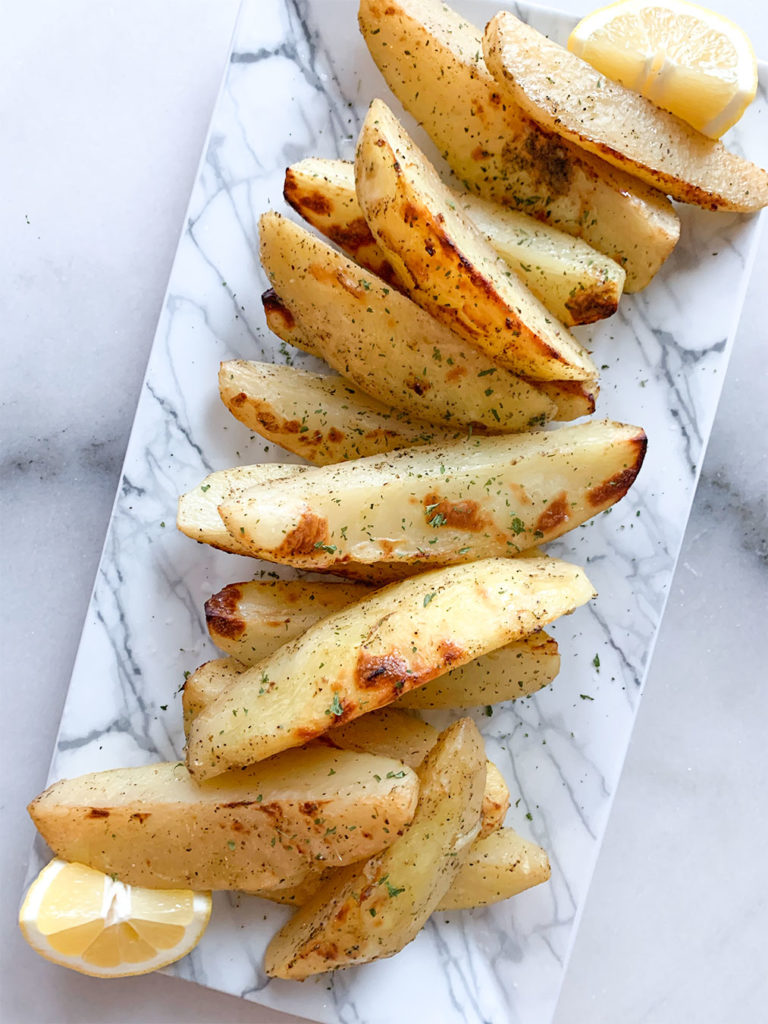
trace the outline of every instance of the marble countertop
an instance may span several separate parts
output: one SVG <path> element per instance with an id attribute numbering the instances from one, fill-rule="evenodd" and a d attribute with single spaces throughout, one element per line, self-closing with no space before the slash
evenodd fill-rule
<path id="1" fill-rule="evenodd" d="M 297 1019 L 163 976 L 98 983 L 44 963 L 23 944 L 14 923 L 33 830 L 23 806 L 43 785 L 148 353 L 235 17 L 236 3 L 183 0 L 71 3 L 65 12 L 54 1 L 35 0 L 0 17 L 0 93 L 8 156 L 1 169 L 5 340 L 2 347 L 3 561 L 9 591 L 3 618 L 10 711 L 5 720 L 2 928 L 4 934 L 0 1011 L 2 1021 L 288 1021 Z M 768 984 L 759 950 L 768 925 L 768 889 L 761 861 L 768 827 L 759 810 L 768 774 L 762 727 L 768 707 L 761 656 L 751 638 L 764 623 L 766 602 L 767 387 L 759 366 L 766 342 L 763 285 L 768 276 L 768 234 L 763 240 L 673 588 L 625 768 L 557 1012 L 556 1024 L 615 1022 L 665 1024 L 687 1017 L 701 1023 L 762 1021 Z M 747 27 L 760 57 L 768 59 L 768 16 L 746 0 L 713 4 Z M 581 3 L 560 1 L 559 7 L 577 14 Z"/>

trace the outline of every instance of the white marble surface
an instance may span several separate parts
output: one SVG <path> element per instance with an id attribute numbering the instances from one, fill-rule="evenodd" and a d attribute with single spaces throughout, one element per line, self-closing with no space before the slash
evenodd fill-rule
<path id="1" fill-rule="evenodd" d="M 4 170 L 3 217 L 7 219 L 6 315 L 4 437 L 10 436 L 3 500 L 11 601 L 5 620 L 17 686 L 4 757 L 13 758 L 14 772 L 6 807 L 4 927 L 13 954 L 4 958 L 3 1020 L 277 1020 L 277 1015 L 159 977 L 109 985 L 89 982 L 38 962 L 14 935 L 12 918 L 31 831 L 21 806 L 42 784 L 146 355 L 235 10 L 170 4 L 134 7 L 74 5 L 66 22 L 57 21 L 54 6 L 35 4 L 32 18 L 19 11 L 4 38 L 3 89 L 8 140 L 21 156 Z M 765 335 L 760 287 L 753 288 L 663 635 L 558 1014 L 557 1021 L 676 1020 L 684 1010 L 697 1020 L 760 1020 L 766 982 L 758 960 L 747 954 L 768 918 L 757 860 L 765 828 L 758 815 L 765 770 L 759 725 L 765 708 L 757 651 L 748 640 L 765 613 L 765 454 L 744 436 L 765 430 L 765 384 L 755 370 Z M 43 49 L 48 60 L 32 75 L 33 57 Z M 65 118 L 51 108 L 52 95 L 64 100 Z M 726 855 L 739 856 L 737 870 L 726 867 Z M 751 25 L 745 16 L 759 47 L 761 23 Z M 642 860 L 637 857 L 637 835 L 645 839 Z M 764 254 L 756 278 L 765 281 Z"/>

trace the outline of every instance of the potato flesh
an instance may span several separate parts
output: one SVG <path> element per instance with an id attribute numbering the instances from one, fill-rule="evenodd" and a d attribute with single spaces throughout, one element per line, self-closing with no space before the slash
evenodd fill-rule
<path id="1" fill-rule="evenodd" d="M 555 406 L 553 419 L 566 422 L 595 412 L 596 400 L 599 389 L 596 379 L 584 381 L 537 381 L 534 386 L 536 390 L 544 394 Z M 294 321 L 292 315 L 274 290 L 270 290 L 270 312 L 267 316 L 267 326 L 281 339 L 310 354 L 320 357 L 320 353 L 312 342 L 301 334 Z M 286 323 L 292 321 L 294 326 L 287 328 Z"/>
<path id="2" fill-rule="evenodd" d="M 692 203 L 708 209 L 753 212 L 768 204 L 768 173 L 726 149 L 719 141 L 713 140 L 630 89 L 603 76 L 588 63 L 554 43 L 507 12 L 501 12 L 488 24 L 483 43 L 486 63 L 502 90 L 545 130 L 549 130 L 683 202 Z"/>
<path id="3" fill-rule="evenodd" d="M 218 374 L 221 399 L 236 418 L 260 435 L 316 465 L 325 465 L 381 453 L 417 444 L 437 442 L 459 437 L 466 433 L 433 426 L 379 403 L 344 378 L 305 372 L 291 367 L 237 360 L 222 363 Z"/>
<path id="4" fill-rule="evenodd" d="M 246 665 L 256 664 L 282 644 L 297 637 L 322 618 L 349 605 L 371 592 L 365 584 L 311 583 L 304 581 L 254 581 L 229 585 L 206 602 L 206 616 L 211 637 L 219 647 Z M 449 672 L 398 699 L 398 706 L 423 709 L 460 708 L 491 704 L 528 695 L 548 684 L 558 674 L 560 663 L 557 642 L 542 631 L 487 654 Z"/>
<path id="5" fill-rule="evenodd" d="M 502 366 L 534 380 L 593 379 L 598 371 L 587 352 L 515 276 L 473 222 L 456 206 L 450 190 L 442 183 L 436 171 L 381 100 L 372 101 L 357 144 L 355 172 L 358 199 L 372 233 L 387 256 L 404 290 L 425 310 Z"/>
<path id="6" fill-rule="evenodd" d="M 360 564 L 382 560 L 439 564 L 512 554 L 561 535 L 615 502 L 627 492 L 642 464 L 646 443 L 642 429 L 606 421 L 593 421 L 555 431 L 508 437 L 477 437 L 440 446 L 426 446 L 390 453 L 386 459 L 372 458 L 311 470 L 294 480 L 270 482 L 220 505 L 219 511 L 230 532 L 249 545 L 253 555 L 304 568 L 332 568 L 350 560 Z"/>
<path id="7" fill-rule="evenodd" d="M 308 467 L 272 464 L 245 466 L 215 472 L 209 475 L 196 487 L 179 497 L 176 528 L 192 539 L 235 554 L 250 555 L 250 547 L 228 531 L 218 512 L 218 507 L 223 501 L 243 493 L 255 485 L 301 473 Z"/>
<path id="8" fill-rule="evenodd" d="M 271 211 L 260 218 L 261 260 L 271 282 L 305 336 L 312 339 L 323 358 L 335 370 L 381 402 L 433 423 L 456 427 L 480 426 L 499 433 L 523 430 L 551 418 L 555 406 L 546 396 L 465 344 L 463 340 L 377 277 L 357 266 L 298 225 Z"/>
<path id="9" fill-rule="evenodd" d="M 388 845 L 414 814 L 419 782 L 411 769 L 392 758 L 328 748 L 294 750 L 244 772 L 198 786 L 180 762 L 95 773 L 53 784 L 28 807 L 40 834 L 59 857 L 84 863 L 130 884 L 154 888 L 229 889 L 259 889 L 298 881 L 320 862 L 338 866 L 358 860 Z"/>
<path id="10" fill-rule="evenodd" d="M 582 241 L 524 214 L 465 192 L 451 191 L 452 201 L 478 228 L 507 264 L 556 318 L 566 326 L 591 323 L 609 316 L 616 311 L 626 275 L 620 266 Z M 284 194 L 293 207 L 311 224 L 336 243 L 353 259 L 390 283 L 397 283 L 391 265 L 371 234 L 358 203 L 352 163 L 340 160 L 309 158 L 287 168 Z"/>
<path id="11" fill-rule="evenodd" d="M 547 559 L 492 559 L 434 570 L 390 586 L 325 619 L 257 665 L 247 669 L 231 687 L 195 718 L 190 727 L 186 763 L 195 777 L 201 780 L 261 759 L 325 733 L 331 728 L 392 702 L 398 696 L 456 666 L 532 632 L 590 599 L 595 594 L 582 569 L 557 560 Z"/>
<path id="12" fill-rule="evenodd" d="M 264 956 L 267 975 L 297 980 L 348 964 L 366 962 L 395 954 L 414 938 L 451 885 L 466 860 L 478 830 L 485 767 L 482 740 L 473 722 L 464 718 L 443 732 L 419 772 L 421 783 L 419 800 L 412 824 L 385 853 L 346 870 L 325 884 L 283 927 L 271 941 Z"/>
<path id="13" fill-rule="evenodd" d="M 680 222 L 668 200 L 657 191 L 540 128 L 514 104 L 502 99 L 498 86 L 486 68 L 482 56 L 482 32 L 438 0 L 360 0 L 359 23 L 368 47 L 391 90 L 431 137 L 464 187 L 484 197 L 519 209 L 586 242 L 621 265 L 627 273 L 625 291 L 636 291 L 648 285 L 679 239 Z"/>
<path id="14" fill-rule="evenodd" d="M 390 706 L 362 716 L 325 734 L 322 741 L 339 749 L 375 754 L 402 762 L 412 768 L 419 766 L 437 738 L 437 730 L 416 717 Z M 230 658 L 207 662 L 188 678 L 183 691 L 184 725 L 188 736 L 193 719 L 236 682 L 246 667 Z M 486 785 L 483 797 L 481 836 L 486 835 L 500 827 L 509 808 L 510 796 L 505 780 L 496 765 L 489 761 L 487 765 Z"/>

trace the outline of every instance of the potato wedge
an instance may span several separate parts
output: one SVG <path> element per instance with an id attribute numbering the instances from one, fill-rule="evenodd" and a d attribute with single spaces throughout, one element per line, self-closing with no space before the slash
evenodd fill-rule
<path id="1" fill-rule="evenodd" d="M 568 421 L 594 413 L 599 387 L 596 380 L 583 381 L 536 381 L 532 386 L 547 397 L 556 406 L 552 419 L 563 421 Z M 309 340 L 303 337 L 295 326 L 292 315 L 274 290 L 270 289 L 270 303 L 273 314 L 268 314 L 268 326 L 281 339 L 313 355 L 320 354 Z M 284 325 L 293 321 L 294 327 L 289 329 Z"/>
<path id="2" fill-rule="evenodd" d="M 211 659 L 201 665 L 185 679 L 182 689 L 182 704 L 184 729 L 187 736 L 193 720 L 220 695 L 228 691 L 248 667 L 233 657 Z"/>
<path id="3" fill-rule="evenodd" d="M 253 665 L 327 615 L 346 607 L 371 592 L 365 584 L 292 581 L 258 581 L 229 585 L 206 602 L 206 617 L 211 637 L 219 647 L 246 665 Z M 472 661 L 445 674 L 398 699 L 397 706 L 423 709 L 462 708 L 491 704 L 528 695 L 551 682 L 559 671 L 560 660 L 556 640 L 541 631 Z"/>
<path id="4" fill-rule="evenodd" d="M 373 100 L 363 125 L 356 150 L 355 176 L 358 199 L 372 233 L 387 256 L 404 290 L 425 310 L 502 366 L 534 380 L 594 379 L 598 371 L 587 351 L 547 310 L 501 259 L 478 228 L 457 208 L 450 191 L 383 101 Z"/>
<path id="5" fill-rule="evenodd" d="M 179 498 L 177 517 L 177 529 L 194 540 L 235 554 L 250 555 L 250 548 L 227 530 L 218 512 L 218 505 L 224 501 L 247 492 L 250 488 L 268 480 L 280 479 L 299 474 L 309 467 L 274 464 L 260 464 L 218 471 L 208 475 L 199 485 Z"/>
<path id="6" fill-rule="evenodd" d="M 512 554 L 563 534 L 619 500 L 631 486 L 642 464 L 647 437 L 640 428 L 606 421 L 592 421 L 554 431 L 508 437 L 477 437 L 440 446 L 426 446 L 389 453 L 385 460 L 375 457 L 310 470 L 293 480 L 268 482 L 218 506 L 228 530 L 251 547 L 252 555 L 300 567 L 333 569 L 349 560 L 361 563 L 383 560 L 439 564 Z"/>
<path id="7" fill-rule="evenodd" d="M 29 813 L 44 839 L 57 855 L 118 876 L 122 882 L 154 888 L 229 889 L 259 889 L 301 880 L 320 860 L 337 866 L 359 860 L 388 845 L 413 817 L 419 786 L 413 770 L 390 758 L 320 746 L 290 751 L 255 767 L 198 786 L 181 763 L 168 763 L 93 773 L 55 783 L 29 805 Z"/>
<path id="8" fill-rule="evenodd" d="M 218 506 L 222 501 L 238 498 L 262 483 L 291 476 L 305 471 L 311 467 L 288 464 L 265 463 L 217 471 L 208 475 L 199 485 L 179 498 L 177 518 L 177 528 L 192 539 L 234 554 L 253 556 L 250 547 L 243 544 L 239 538 L 229 533 L 218 512 Z M 334 573 L 355 581 L 382 586 L 420 571 L 417 566 L 385 561 L 375 564 L 359 564 L 351 560 L 333 568 Z"/>
<path id="9" fill-rule="evenodd" d="M 768 172 L 727 150 L 723 144 L 704 135 L 677 117 L 630 89 L 603 76 L 587 62 L 566 50 L 507 12 L 500 12 L 487 25 L 483 42 L 486 65 L 507 96 L 540 125 L 679 200 L 713 210 L 755 212 L 768 204 Z"/>
<path id="10" fill-rule="evenodd" d="M 437 740 L 438 732 L 434 727 L 392 705 L 362 716 L 325 734 L 324 740 L 344 749 L 378 754 L 398 760 L 412 768 L 418 768 Z M 479 836 L 486 836 L 501 827 L 510 805 L 509 790 L 499 768 L 489 759 L 486 763 L 486 778 L 483 793 Z"/>
<path id="11" fill-rule="evenodd" d="M 536 382 L 537 389 L 542 392 L 556 404 L 556 412 L 553 418 L 560 421 L 569 421 L 592 414 L 596 407 L 596 399 L 599 392 L 599 386 L 596 380 L 587 380 L 583 381 L 540 381 Z"/>
<path id="12" fill-rule="evenodd" d="M 395 954 L 414 938 L 448 890 L 467 858 L 478 829 L 483 778 L 485 771 L 482 739 L 471 719 L 461 719 L 442 733 L 420 770 L 421 785 L 418 805 L 411 825 L 385 853 L 349 869 L 329 881 L 290 919 L 270 942 L 265 955 L 265 971 L 270 976 L 297 980 L 348 964 L 366 962 Z"/>
<path id="13" fill-rule="evenodd" d="M 247 665 L 256 664 L 284 643 L 300 635 L 319 620 L 352 604 L 371 592 L 370 586 L 361 583 L 313 582 L 303 580 L 261 580 L 231 584 L 214 594 L 205 604 L 206 621 L 211 638 L 218 647 Z"/>
<path id="14" fill-rule="evenodd" d="M 377 402 L 344 378 L 311 373 L 281 365 L 235 360 L 220 364 L 219 387 L 222 401 L 238 420 L 262 436 L 316 465 L 326 465 L 419 444 L 437 442 L 464 436 L 466 431 L 434 426 Z"/>
<path id="15" fill-rule="evenodd" d="M 396 697 L 480 655 L 533 632 L 589 600 L 595 592 L 581 569 L 558 560 L 548 559 L 491 559 L 430 571 L 378 591 L 349 608 L 328 617 L 247 671 L 192 721 L 187 746 L 187 764 L 195 778 L 204 779 L 307 742 L 335 727 L 392 702 Z"/>
<path id="16" fill-rule="evenodd" d="M 375 398 L 420 419 L 455 427 L 479 427 L 499 433 L 523 430 L 546 421 L 555 412 L 553 403 L 529 384 L 494 364 L 488 357 L 466 346 L 461 338 L 375 276 L 357 266 L 298 225 L 271 211 L 260 219 L 261 257 L 266 273 L 304 335 L 312 338 L 328 365 Z"/>
<path id="17" fill-rule="evenodd" d="M 287 167 L 285 174 L 283 194 L 286 202 L 308 222 L 332 241 L 358 264 L 370 270 L 390 286 L 399 287 L 393 269 L 371 233 L 358 202 L 355 188 L 353 163 L 346 161 L 309 158 Z"/>
<path id="18" fill-rule="evenodd" d="M 439 909 L 444 910 L 466 909 L 483 906 L 505 900 L 550 878 L 550 866 L 546 852 L 538 845 L 521 837 L 510 828 L 503 828 L 477 840 L 471 847 L 469 857 L 441 901 Z"/>
<path id="19" fill-rule="evenodd" d="M 303 472 L 311 467 L 286 464 L 266 464 L 238 467 L 209 474 L 197 487 L 181 496 L 178 503 L 177 528 L 192 539 L 235 554 L 252 556 L 252 549 L 241 542 L 240 536 L 230 535 L 218 512 L 218 505 L 223 501 L 237 498 L 249 492 L 253 487 L 278 478 L 283 478 Z M 353 580 L 381 586 L 419 572 L 419 566 L 385 561 L 374 564 L 360 564 L 350 560 L 333 567 L 333 572 Z M 324 571 L 320 566 L 317 571 Z"/>
<path id="20" fill-rule="evenodd" d="M 528 215 L 468 193 L 451 190 L 452 201 L 463 214 L 475 224 L 506 263 L 556 318 L 566 326 L 592 323 L 616 312 L 626 274 L 620 266 L 585 243 Z M 340 160 L 309 158 L 288 167 L 285 176 L 284 197 L 306 220 L 338 245 L 353 259 L 393 285 L 397 283 L 394 271 L 368 228 L 357 200 L 353 163 Z"/>
<path id="21" fill-rule="evenodd" d="M 561 668 L 557 642 L 542 630 L 532 635 L 488 653 L 463 666 L 459 667 L 408 693 L 398 700 L 397 706 L 411 709 L 432 710 L 447 708 L 463 709 L 483 705 L 489 705 L 530 695 L 552 682 Z"/>
<path id="22" fill-rule="evenodd" d="M 483 63 L 482 32 L 438 0 L 360 0 L 359 23 L 368 48 L 392 91 L 431 137 L 464 187 L 488 199 L 514 207 L 583 240 L 621 265 L 627 273 L 625 291 L 636 291 L 648 285 L 679 239 L 680 222 L 670 202 L 657 191 L 539 127 L 514 104 L 502 100 L 501 91 Z"/>
<path id="23" fill-rule="evenodd" d="M 322 742 L 342 750 L 349 750 L 375 754 L 402 762 L 412 768 L 418 767 L 437 739 L 437 730 L 414 716 L 391 706 L 364 715 L 325 734 L 322 738 Z M 195 717 L 235 683 L 246 667 L 232 658 L 214 660 L 201 666 L 185 682 L 183 693 L 184 726 L 187 736 Z M 506 782 L 496 765 L 489 761 L 487 765 L 486 785 L 483 797 L 482 818 L 480 835 L 484 836 L 501 827 L 509 807 L 510 797 Z"/>
<path id="24" fill-rule="evenodd" d="M 305 338 L 297 325 L 292 313 L 279 297 L 273 288 L 264 291 L 261 296 L 267 326 L 269 330 L 282 340 L 311 355 L 321 357 L 319 351 L 309 338 Z"/>
<path id="25" fill-rule="evenodd" d="M 437 910 L 469 909 L 499 902 L 550 879 L 550 866 L 546 852 L 536 844 L 521 837 L 511 828 L 503 828 L 484 837 L 478 837 L 472 845 L 467 859 L 456 875 L 449 889 L 439 903 Z M 308 877 L 297 885 L 254 893 L 273 901 L 297 907 L 302 906 L 311 899 L 321 886 L 333 878 L 339 869 L 325 868 Z"/>

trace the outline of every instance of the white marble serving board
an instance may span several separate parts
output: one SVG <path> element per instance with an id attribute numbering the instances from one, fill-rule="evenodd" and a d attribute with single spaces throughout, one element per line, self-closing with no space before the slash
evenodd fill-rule
<path id="1" fill-rule="evenodd" d="M 598 415 L 643 425 L 649 436 L 648 456 L 638 482 L 620 504 L 549 548 L 585 566 L 599 593 L 599 599 L 554 627 L 564 661 L 556 683 L 536 696 L 476 716 L 492 756 L 507 778 L 513 799 L 508 823 L 545 846 L 552 862 L 552 881 L 497 907 L 435 916 L 414 943 L 389 960 L 299 984 L 267 980 L 261 968 L 264 947 L 288 912 L 258 899 L 218 894 L 210 927 L 198 948 L 171 971 L 185 978 L 320 1021 L 383 1024 L 392 1020 L 540 1024 L 550 1021 L 620 772 L 724 374 L 748 275 L 758 219 L 682 209 L 683 238 L 662 272 L 643 294 L 623 298 L 620 314 L 600 326 L 575 332 L 588 341 L 603 372 Z M 283 210 L 282 179 L 286 164 L 309 155 L 349 157 L 369 99 L 381 95 L 400 113 L 358 37 L 354 4 L 348 0 L 247 0 L 242 9 L 231 55 L 170 279 L 53 757 L 50 779 L 181 756 L 183 742 L 179 688 L 186 673 L 217 653 L 206 637 L 202 602 L 223 584 L 252 577 L 256 563 L 195 544 L 174 530 L 177 496 L 215 468 L 260 461 L 285 461 L 285 455 L 235 422 L 217 398 L 218 361 L 234 357 L 314 364 L 300 353 L 289 354 L 265 329 L 259 296 L 266 282 L 257 262 L 257 219 L 270 206 Z M 763 74 L 758 99 L 727 142 L 763 166 L 768 165 L 768 107 Z M 519 6 L 511 9 L 559 41 L 566 40 L 572 18 Z M 456 3 L 477 25 L 496 12 L 495 2 Z M 39 841 L 34 866 L 50 855 Z M 650 811 L 638 808 L 638 829 Z"/>

